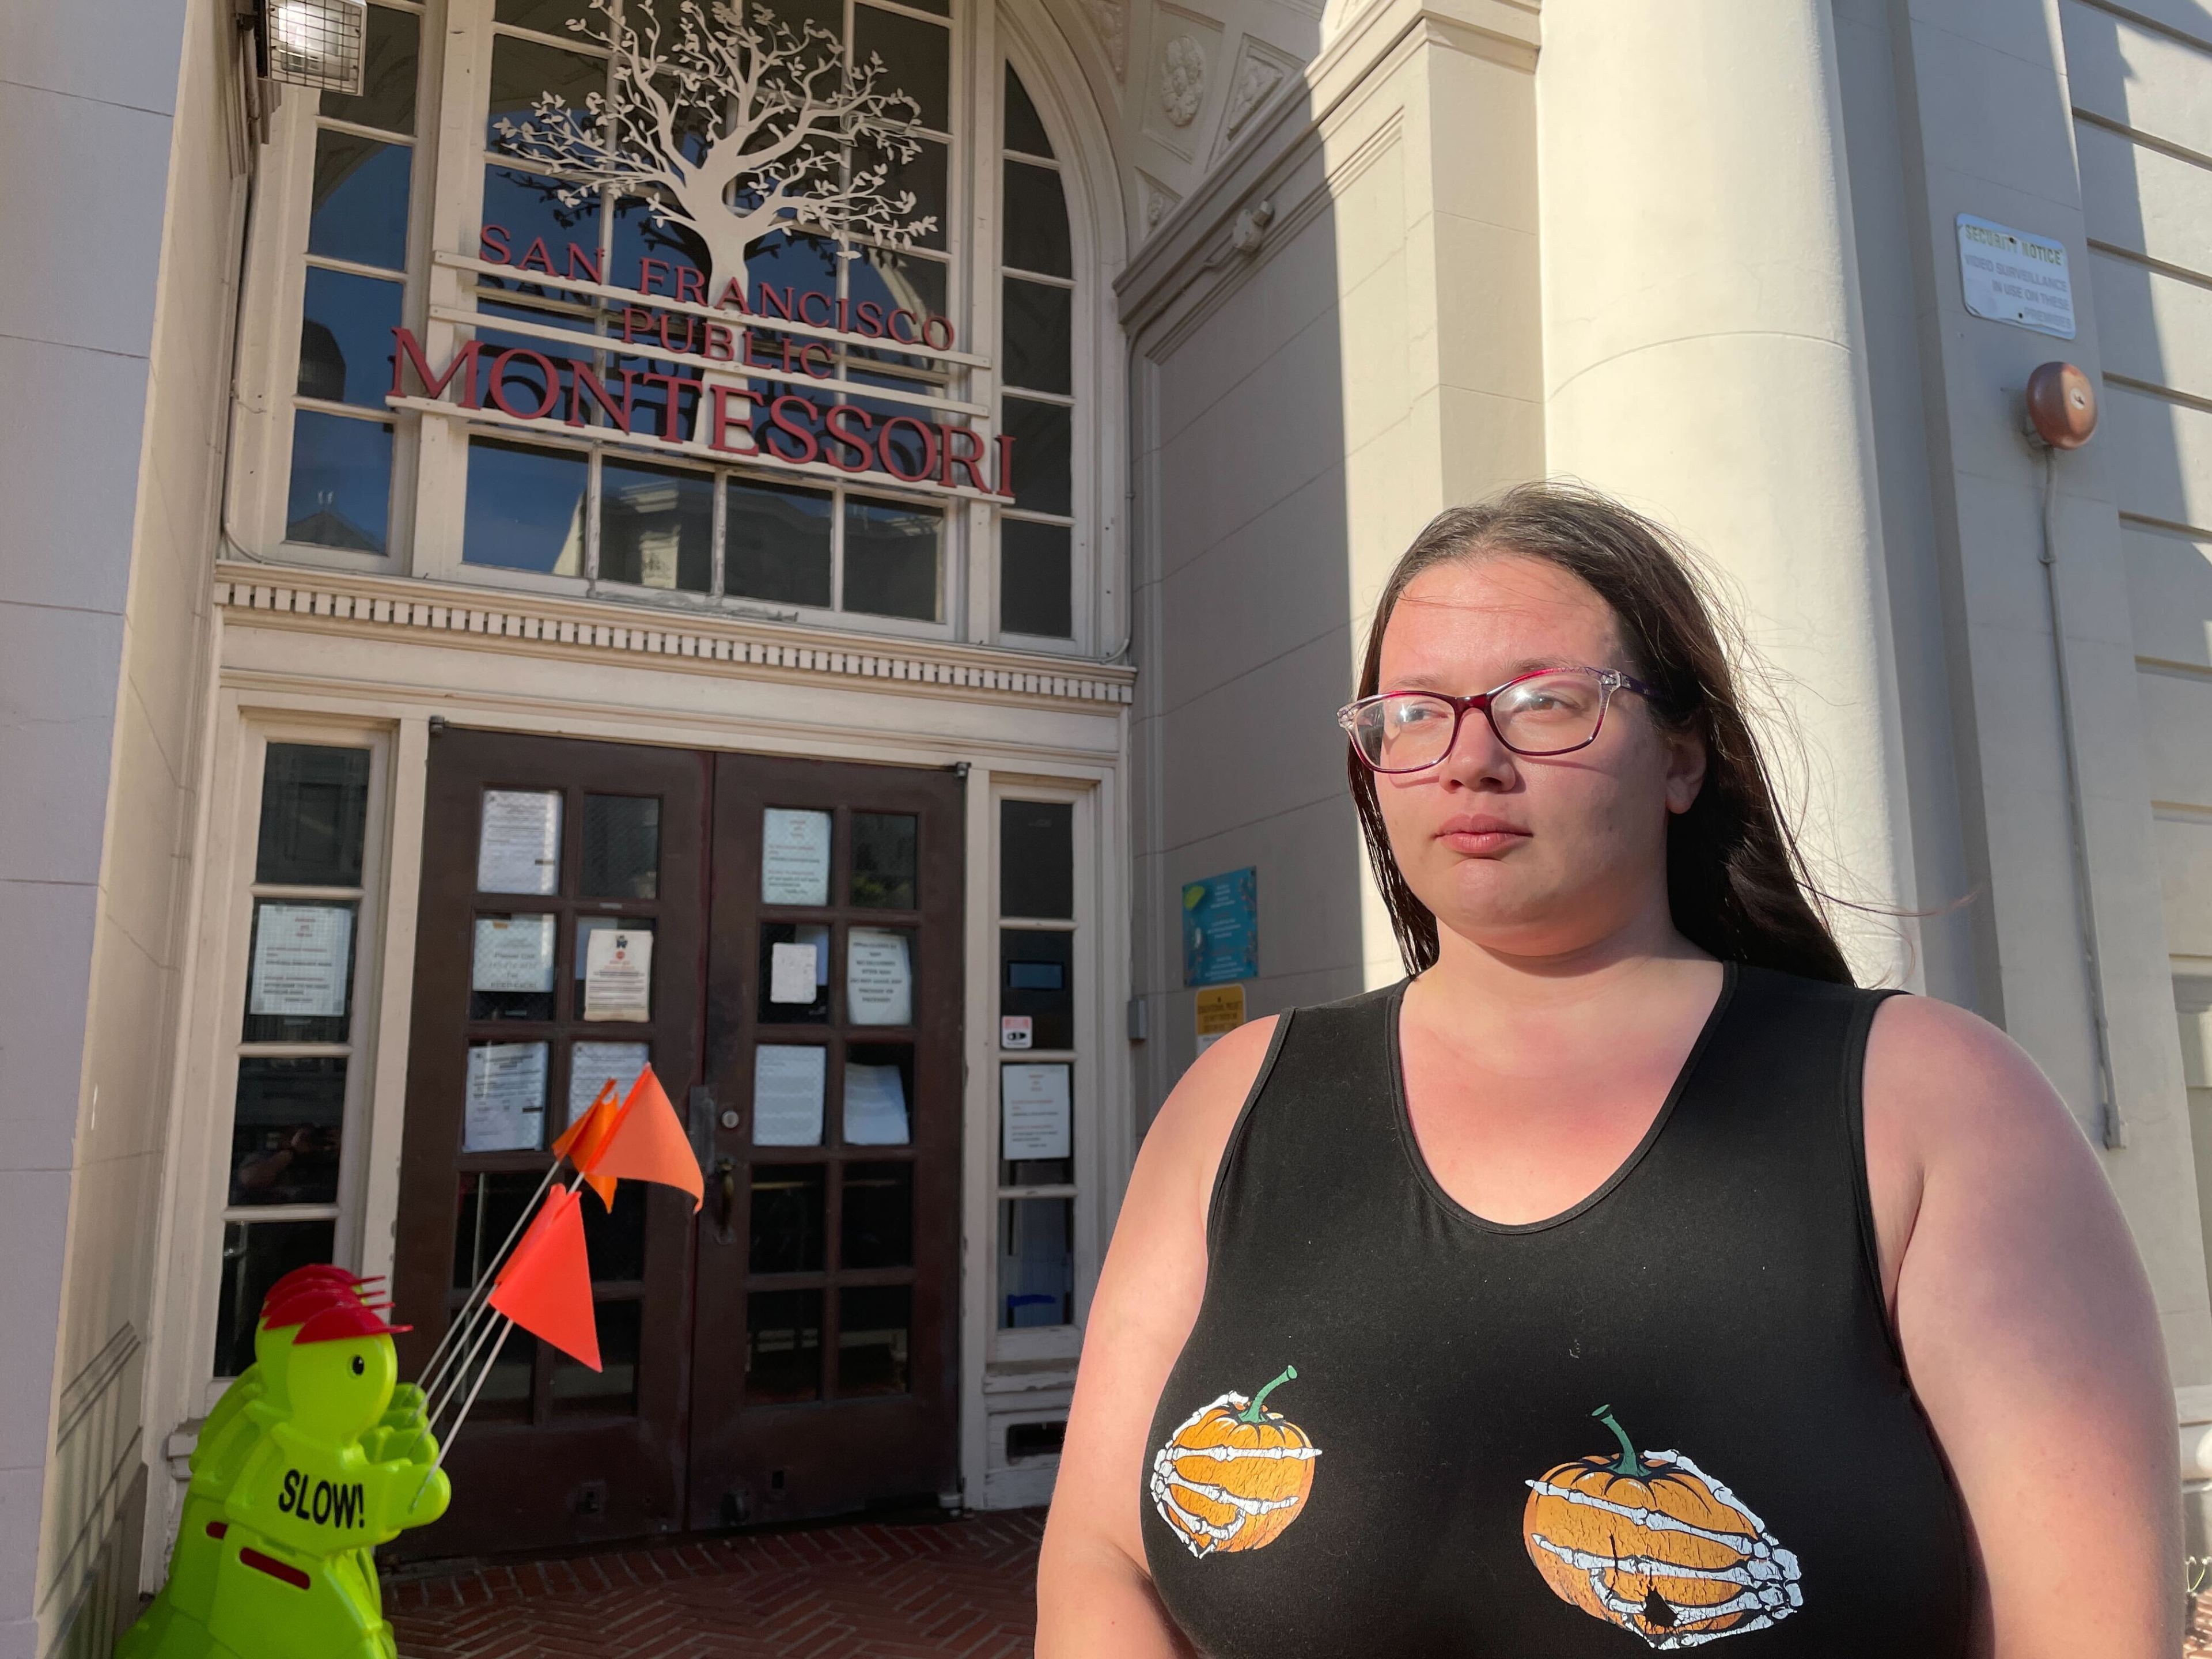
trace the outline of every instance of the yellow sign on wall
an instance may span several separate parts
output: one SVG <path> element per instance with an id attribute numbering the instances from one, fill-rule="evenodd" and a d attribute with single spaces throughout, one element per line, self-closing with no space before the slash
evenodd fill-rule
<path id="1" fill-rule="evenodd" d="M 1196 994 L 1196 1024 L 1198 1052 L 1203 1053 L 1212 1042 L 1246 1022 L 1245 989 L 1240 982 L 1226 985 L 1200 988 Z"/>

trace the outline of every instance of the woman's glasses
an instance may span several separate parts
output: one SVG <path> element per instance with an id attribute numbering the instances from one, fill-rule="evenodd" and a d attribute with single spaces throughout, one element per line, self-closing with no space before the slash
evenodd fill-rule
<path id="1" fill-rule="evenodd" d="M 1613 693 L 1626 690 L 1656 702 L 1656 691 L 1641 682 L 1616 670 L 1576 666 L 1539 670 L 1516 677 L 1487 692 L 1463 697 L 1429 691 L 1393 691 L 1358 700 L 1340 710 L 1337 718 L 1363 762 L 1377 773 L 1406 773 L 1432 767 L 1449 753 L 1466 712 L 1481 710 L 1501 744 L 1515 753 L 1531 757 L 1556 756 L 1583 748 L 1596 739 Z"/>

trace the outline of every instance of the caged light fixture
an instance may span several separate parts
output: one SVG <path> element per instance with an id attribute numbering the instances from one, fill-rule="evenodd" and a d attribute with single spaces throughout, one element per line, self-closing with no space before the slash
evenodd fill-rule
<path id="1" fill-rule="evenodd" d="M 348 95 L 360 95 L 363 86 L 368 0 L 258 0 L 255 20 L 259 73 L 269 80 Z"/>

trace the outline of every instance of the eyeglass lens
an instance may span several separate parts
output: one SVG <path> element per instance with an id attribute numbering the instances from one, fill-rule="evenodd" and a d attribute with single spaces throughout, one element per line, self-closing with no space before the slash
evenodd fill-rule
<path id="1" fill-rule="evenodd" d="M 1604 705 L 1604 686 L 1595 675 L 1564 672 L 1518 680 L 1498 692 L 1489 707 L 1492 726 L 1507 747 L 1528 756 L 1564 752 L 1588 744 L 1597 732 Z M 1433 695 L 1410 692 L 1392 694 L 1360 708 L 1352 733 L 1365 762 L 1380 771 L 1407 771 L 1437 763 L 1450 747 L 1455 725 L 1453 705 Z M 1482 718 L 1470 709 L 1468 719 Z"/>

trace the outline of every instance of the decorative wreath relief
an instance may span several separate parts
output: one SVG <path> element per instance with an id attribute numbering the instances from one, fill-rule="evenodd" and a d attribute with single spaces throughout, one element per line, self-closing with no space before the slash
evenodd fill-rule
<path id="1" fill-rule="evenodd" d="M 915 194 L 890 188 L 890 164 L 913 160 L 921 147 L 911 136 L 921 106 L 904 92 L 878 88 L 884 66 L 878 54 L 848 66 L 839 37 L 809 20 L 795 29 L 763 6 L 684 0 L 665 40 L 659 20 L 644 7 L 642 26 L 600 27 L 579 17 L 568 28 L 612 50 L 616 95 L 591 94 L 580 111 L 551 91 L 537 99 L 530 121 L 495 123 L 504 149 L 517 158 L 558 174 L 562 203 L 580 208 L 609 187 L 643 198 L 657 227 L 679 222 L 697 234 L 710 256 L 709 294 L 722 295 L 732 281 L 744 293 L 747 247 L 772 231 L 863 235 L 903 251 L 938 226 L 934 216 L 915 216 Z M 590 0 L 590 10 L 611 20 L 611 0 Z"/>

